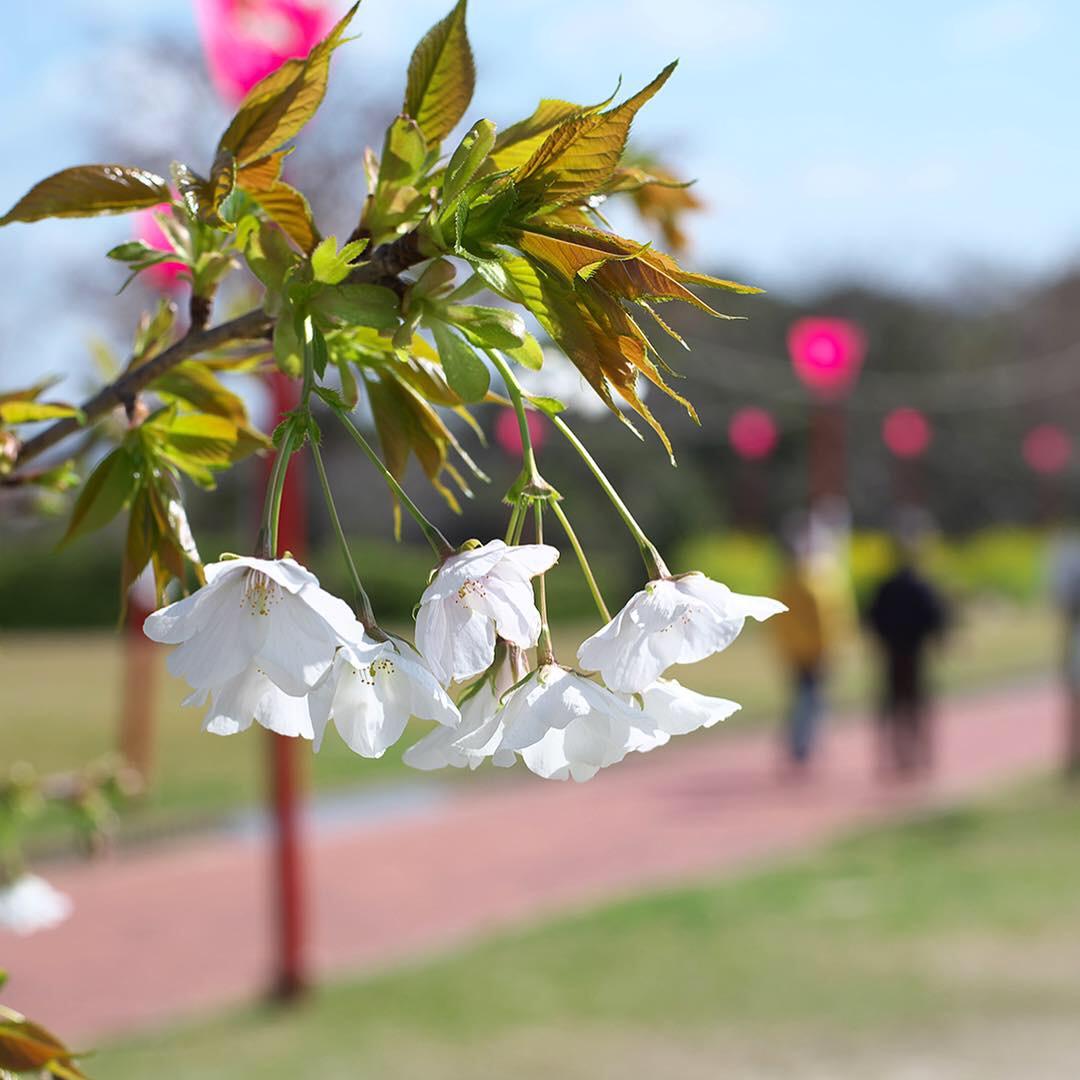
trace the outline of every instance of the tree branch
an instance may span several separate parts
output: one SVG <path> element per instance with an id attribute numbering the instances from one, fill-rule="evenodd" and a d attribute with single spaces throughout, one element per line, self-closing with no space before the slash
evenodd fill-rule
<path id="1" fill-rule="evenodd" d="M 186 359 L 234 341 L 267 337 L 272 330 L 273 320 L 261 310 L 255 310 L 209 330 L 190 331 L 174 345 L 144 364 L 123 374 L 117 380 L 101 389 L 80 407 L 88 425 L 121 404 L 133 399 L 136 394 L 150 383 Z M 16 462 L 19 466 L 85 427 L 75 418 L 66 418 L 58 421 L 25 443 L 17 456 Z"/>
<path id="2" fill-rule="evenodd" d="M 101 389 L 80 407 L 86 419 L 83 425 L 73 417 L 59 420 L 20 446 L 15 465 L 22 465 L 117 407 L 131 401 L 142 389 L 186 359 L 236 341 L 264 339 L 271 337 L 275 320 L 260 309 L 252 311 L 211 329 L 200 327 L 197 319 L 186 334 L 175 344 L 146 363 L 121 375 L 117 380 Z M 349 281 L 365 283 L 397 284 L 397 277 L 404 270 L 429 257 L 421 253 L 416 234 L 411 232 L 375 249 L 369 261 L 358 267 L 350 276 Z"/>

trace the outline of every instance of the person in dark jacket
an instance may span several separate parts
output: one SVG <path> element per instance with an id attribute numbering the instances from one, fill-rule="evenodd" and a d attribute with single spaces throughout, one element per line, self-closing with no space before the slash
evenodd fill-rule
<path id="1" fill-rule="evenodd" d="M 898 568 L 879 585 L 868 610 L 868 621 L 880 647 L 883 666 L 883 690 L 881 710 L 883 764 L 891 765 L 897 773 L 905 775 L 930 769 L 932 754 L 926 663 L 928 646 L 943 635 L 947 625 L 947 612 L 943 597 L 916 569 L 910 551 L 902 552 Z"/>

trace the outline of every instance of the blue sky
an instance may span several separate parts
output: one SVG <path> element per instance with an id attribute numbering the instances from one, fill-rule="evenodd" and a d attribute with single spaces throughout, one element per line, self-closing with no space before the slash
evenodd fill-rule
<path id="1" fill-rule="evenodd" d="M 1080 77 L 1074 54 L 1080 35 L 1080 5 L 1064 0 L 956 0 L 950 3 L 831 0 L 470 0 L 470 31 L 480 71 L 474 112 L 506 125 L 529 111 L 541 95 L 589 102 L 607 96 L 621 73 L 625 90 L 637 89 L 674 56 L 682 60 L 674 78 L 638 118 L 634 136 L 695 177 L 711 208 L 700 224 L 696 261 L 736 271 L 773 291 L 811 288 L 825 280 L 855 274 L 922 290 L 994 275 L 1040 276 L 1065 266 L 1080 252 L 1080 143 L 1074 132 Z M 5 102 L 6 153 L 0 163 L 0 202 L 9 205 L 40 175 L 83 159 L 88 148 L 79 127 L 97 106 L 125 92 L 142 99 L 155 93 L 150 72 L 138 71 L 138 43 L 154 33 L 194 39 L 194 21 L 187 2 L 53 0 L 47 5 L 13 5 L 0 46 L 0 91 Z M 409 52 L 419 34 L 449 6 L 449 0 L 365 0 L 354 25 L 363 36 L 337 55 L 356 86 L 369 82 L 396 99 Z M 95 250 L 126 235 L 124 223 L 13 226 L 0 232 L 9 288 L 26 287 L 35 298 L 45 286 L 48 252 L 91 261 Z M 137 101 L 124 121 L 138 122 Z"/>

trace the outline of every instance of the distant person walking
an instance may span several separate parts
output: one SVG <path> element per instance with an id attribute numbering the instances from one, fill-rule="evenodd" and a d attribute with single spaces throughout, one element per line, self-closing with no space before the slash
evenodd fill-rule
<path id="1" fill-rule="evenodd" d="M 790 674 L 792 690 L 785 731 L 785 747 L 789 763 L 798 770 L 804 768 L 809 762 L 815 746 L 823 708 L 823 686 L 826 659 L 825 630 L 822 606 L 811 584 L 807 560 L 797 544 L 785 547 L 786 563 L 782 578 L 774 594 L 790 610 L 770 624 L 781 659 Z"/>
<path id="2" fill-rule="evenodd" d="M 1067 717 L 1065 748 L 1065 772 L 1071 778 L 1080 778 L 1080 532 L 1074 528 L 1061 538 L 1052 549 L 1049 574 L 1052 598 L 1062 617 L 1064 634 L 1063 665 L 1062 669 L 1065 684 Z"/>
<path id="3" fill-rule="evenodd" d="M 878 642 L 883 660 L 883 688 L 881 708 L 882 764 L 900 774 L 928 770 L 932 762 L 932 734 L 930 729 L 926 661 L 928 646 L 943 635 L 947 625 L 947 611 L 942 595 L 916 570 L 911 549 L 902 549 L 898 568 L 879 585 L 868 610 L 868 622 Z"/>

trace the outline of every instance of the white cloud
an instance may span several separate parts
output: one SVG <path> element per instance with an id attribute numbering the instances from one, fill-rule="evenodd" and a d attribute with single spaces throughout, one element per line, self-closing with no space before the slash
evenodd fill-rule
<path id="1" fill-rule="evenodd" d="M 967 55 L 984 55 L 1004 51 L 1038 37 L 1045 29 L 1048 21 L 1045 6 L 1037 0 L 997 0 L 995 2 L 968 9 L 954 17 L 947 26 L 947 42 L 954 51 Z"/>

